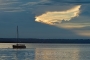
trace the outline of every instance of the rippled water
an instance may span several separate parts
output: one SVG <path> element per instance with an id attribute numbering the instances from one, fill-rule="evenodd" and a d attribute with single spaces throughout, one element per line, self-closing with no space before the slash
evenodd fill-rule
<path id="1" fill-rule="evenodd" d="M 12 49 L 12 45 L 14 44 L 0 44 L 0 60 L 90 60 L 90 44 L 26 44 L 27 48 L 25 49 Z"/>
<path id="2" fill-rule="evenodd" d="M 23 50 L 25 49 L 21 50 L 9 49 L 0 49 L 0 60 L 34 60 L 35 56 L 35 52 L 34 49 L 27 49 Z"/>

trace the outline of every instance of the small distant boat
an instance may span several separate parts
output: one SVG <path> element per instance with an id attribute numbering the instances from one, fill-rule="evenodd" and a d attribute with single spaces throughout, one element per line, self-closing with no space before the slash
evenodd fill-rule
<path id="1" fill-rule="evenodd" d="M 18 44 L 19 33 L 18 32 L 18 25 L 17 27 L 17 44 L 16 45 L 12 45 L 13 49 L 25 49 L 26 48 L 25 44 Z"/>
<path id="2" fill-rule="evenodd" d="M 15 44 L 17 45 L 13 45 L 13 49 L 25 49 L 27 47 L 23 44 Z"/>

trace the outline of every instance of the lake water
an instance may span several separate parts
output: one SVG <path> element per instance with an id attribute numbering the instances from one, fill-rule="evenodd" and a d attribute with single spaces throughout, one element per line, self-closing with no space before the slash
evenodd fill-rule
<path id="1" fill-rule="evenodd" d="M 0 43 L 0 60 L 90 60 L 90 44 L 32 44 L 30 43 L 24 44 L 28 47 L 25 49 L 12 49 L 12 45 L 16 43 Z"/>

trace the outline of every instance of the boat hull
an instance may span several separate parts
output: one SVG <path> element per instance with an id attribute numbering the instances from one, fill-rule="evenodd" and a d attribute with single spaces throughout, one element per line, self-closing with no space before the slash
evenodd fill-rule
<path id="1" fill-rule="evenodd" d="M 25 49 L 27 47 L 24 45 L 13 45 L 13 49 Z"/>

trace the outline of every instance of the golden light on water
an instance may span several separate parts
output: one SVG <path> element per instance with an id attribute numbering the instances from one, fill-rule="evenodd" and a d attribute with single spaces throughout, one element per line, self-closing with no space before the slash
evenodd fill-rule
<path id="1" fill-rule="evenodd" d="M 79 49 L 66 49 L 52 48 L 36 48 L 36 49 L 35 53 L 36 51 L 35 56 L 35 60 L 65 60 L 69 59 L 70 60 L 79 60 Z"/>

